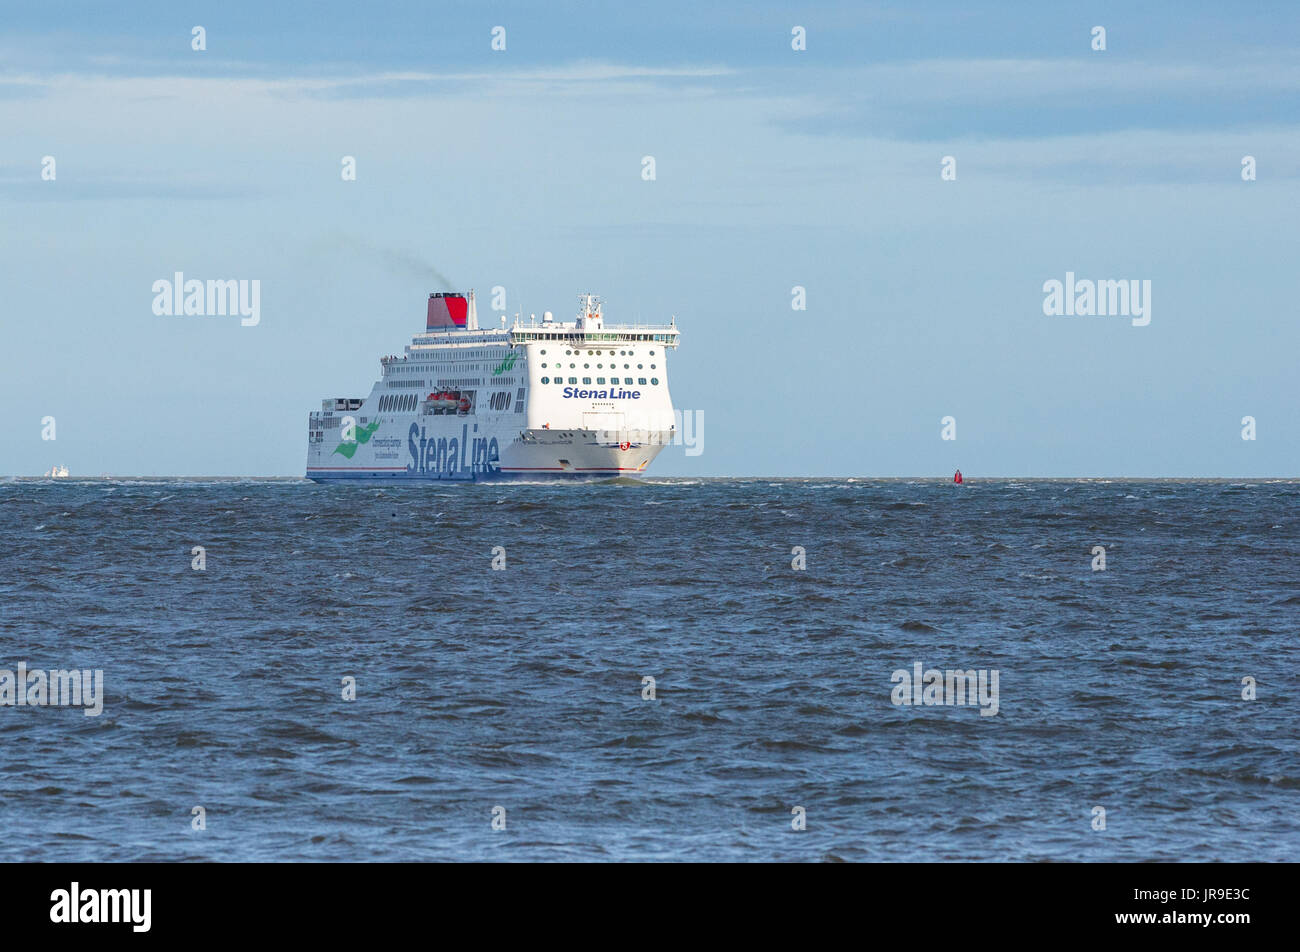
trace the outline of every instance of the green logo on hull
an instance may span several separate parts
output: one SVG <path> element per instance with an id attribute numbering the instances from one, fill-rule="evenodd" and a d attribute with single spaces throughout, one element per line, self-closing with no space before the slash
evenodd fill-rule
<path id="1" fill-rule="evenodd" d="M 355 432 L 356 441 L 342 441 L 334 451 L 335 454 L 343 454 L 348 460 L 352 459 L 359 445 L 367 443 L 377 430 L 380 425 L 380 421 L 376 420 L 364 427 L 357 428 Z"/>
<path id="2" fill-rule="evenodd" d="M 494 376 L 499 376 L 507 372 L 512 369 L 517 359 L 518 354 L 510 353 L 501 364 L 496 367 L 491 374 Z"/>

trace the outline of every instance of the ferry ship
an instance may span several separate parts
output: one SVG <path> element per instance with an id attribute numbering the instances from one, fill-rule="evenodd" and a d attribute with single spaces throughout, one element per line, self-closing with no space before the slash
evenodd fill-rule
<path id="1" fill-rule="evenodd" d="M 563 477 L 603 478 L 641 474 L 675 434 L 675 417 L 668 385 L 666 354 L 679 343 L 675 317 L 667 325 L 605 324 L 600 298 L 584 293 L 574 322 L 557 322 L 548 310 L 540 322 L 517 315 L 511 327 L 479 328 L 473 291 L 429 294 L 425 327 L 399 355 L 381 357 L 381 376 L 366 397 L 326 399 L 310 416 L 306 476 L 312 480 L 461 481 Z"/>

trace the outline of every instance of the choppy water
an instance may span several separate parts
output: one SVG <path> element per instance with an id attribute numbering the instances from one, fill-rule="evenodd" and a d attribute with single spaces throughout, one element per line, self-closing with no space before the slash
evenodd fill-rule
<path id="1" fill-rule="evenodd" d="M 720 480 L 550 486 L 320 487 L 300 481 L 101 480 L 0 482 L 0 668 L 103 668 L 106 700 L 100 717 L 49 707 L 0 707 L 0 859 L 212 859 L 1293 860 L 1300 856 L 1300 737 L 1297 650 L 1300 482 L 1005 481 L 954 486 L 926 481 Z M 924 667 L 998 670 L 1000 709 L 893 705 L 891 673 Z M 191 569 L 192 546 L 206 547 L 206 572 Z M 807 830 L 792 831 L 792 807 L 806 808 Z M 1092 571 L 1094 545 L 1106 547 L 1107 570 Z M 792 570 L 792 546 L 805 547 L 807 570 Z M 341 699 L 343 677 L 356 677 L 357 700 Z M 206 831 L 191 830 L 193 806 L 206 809 Z M 1258 699 L 1241 699 L 1245 676 L 1257 679 Z M 505 547 L 506 570 L 492 571 L 493 546 Z M 657 700 L 643 700 L 643 676 L 655 677 Z M 1095 805 L 1106 809 L 1106 831 L 1091 829 Z M 491 829 L 493 807 L 505 807 L 506 830 Z"/>

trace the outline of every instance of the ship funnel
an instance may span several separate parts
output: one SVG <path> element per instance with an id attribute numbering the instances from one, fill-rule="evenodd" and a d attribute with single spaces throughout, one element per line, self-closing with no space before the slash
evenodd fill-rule
<path id="1" fill-rule="evenodd" d="M 447 330 L 466 329 L 470 319 L 469 305 L 464 296 L 453 292 L 437 292 L 429 294 L 426 330 Z"/>

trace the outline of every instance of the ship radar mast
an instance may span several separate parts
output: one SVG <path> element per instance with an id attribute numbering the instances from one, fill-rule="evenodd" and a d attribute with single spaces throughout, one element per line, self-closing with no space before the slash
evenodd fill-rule
<path id="1" fill-rule="evenodd" d="M 603 325 L 603 303 L 598 296 L 589 293 L 585 293 L 579 296 L 580 310 L 577 319 L 577 327 L 585 329 L 600 329 Z"/>

